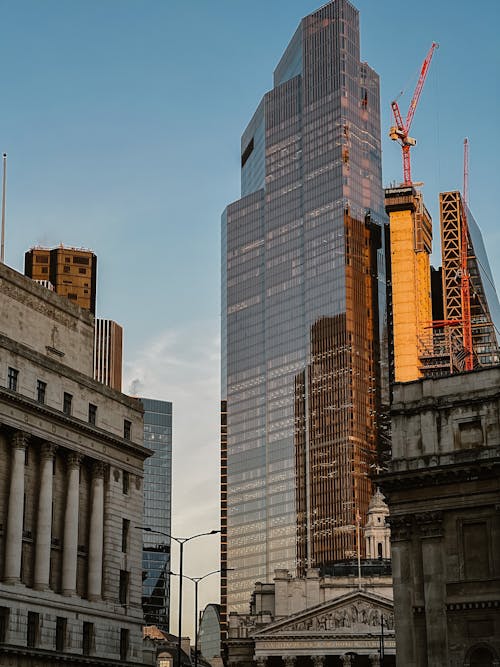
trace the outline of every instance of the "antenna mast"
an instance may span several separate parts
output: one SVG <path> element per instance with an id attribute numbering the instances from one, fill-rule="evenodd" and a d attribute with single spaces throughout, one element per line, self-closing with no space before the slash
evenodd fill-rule
<path id="1" fill-rule="evenodd" d="M 1 240 L 0 261 L 4 264 L 4 257 L 5 235 L 5 214 L 6 192 L 6 182 L 7 160 L 7 154 L 3 152 L 3 175 L 2 198 L 1 225 Z"/>

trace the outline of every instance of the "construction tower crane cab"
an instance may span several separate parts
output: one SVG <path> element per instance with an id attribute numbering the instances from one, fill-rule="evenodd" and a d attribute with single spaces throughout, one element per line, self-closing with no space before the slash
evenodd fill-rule
<path id="1" fill-rule="evenodd" d="M 439 46 L 436 42 L 433 42 L 422 65 L 418 81 L 411 101 L 409 107 L 405 121 L 403 121 L 397 100 L 391 101 L 391 108 L 394 116 L 395 124 L 390 128 L 389 137 L 394 141 L 398 141 L 402 147 L 403 159 L 404 186 L 412 186 L 411 174 L 410 155 L 410 148 L 416 145 L 416 139 L 408 135 L 411 125 L 425 81 L 430 63 L 435 49 Z"/>

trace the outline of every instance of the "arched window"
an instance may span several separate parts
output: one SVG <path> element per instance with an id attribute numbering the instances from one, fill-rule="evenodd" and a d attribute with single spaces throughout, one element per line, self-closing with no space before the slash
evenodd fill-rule
<path id="1" fill-rule="evenodd" d="M 464 664 L 467 667 L 495 667 L 500 664 L 494 653 L 486 644 L 481 644 L 473 647 L 469 651 Z"/>
<path id="2" fill-rule="evenodd" d="M 383 546 L 381 542 L 378 542 L 377 546 L 378 552 L 378 558 L 381 559 L 383 558 Z"/>

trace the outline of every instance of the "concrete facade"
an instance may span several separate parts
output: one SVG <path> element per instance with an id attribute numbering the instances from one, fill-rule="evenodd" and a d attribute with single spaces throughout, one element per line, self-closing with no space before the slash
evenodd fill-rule
<path id="1" fill-rule="evenodd" d="M 0 665 L 47 666 L 57 664 L 125 665 L 142 663 L 141 555 L 142 535 L 134 527 L 142 524 L 143 500 L 143 462 L 150 452 L 142 446 L 143 428 L 142 408 L 138 402 L 93 380 L 93 315 L 0 263 Z"/>
<path id="2" fill-rule="evenodd" d="M 397 664 L 405 667 L 488 666 L 500 663 L 500 367 L 435 379 L 427 379 L 395 386 L 392 413 L 393 456 L 389 472 L 381 478 L 390 509 L 397 652 Z"/>

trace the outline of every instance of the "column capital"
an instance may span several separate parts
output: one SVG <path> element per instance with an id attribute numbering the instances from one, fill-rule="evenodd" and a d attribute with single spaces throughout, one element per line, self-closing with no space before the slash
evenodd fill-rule
<path id="1" fill-rule="evenodd" d="M 290 655 L 286 655 L 281 657 L 285 665 L 285 667 L 294 667 L 296 660 L 296 656 Z"/>
<path id="2" fill-rule="evenodd" d="M 371 667 L 380 667 L 381 661 L 380 655 L 381 654 L 378 653 L 374 654 L 370 654 L 369 657 Z"/>
<path id="3" fill-rule="evenodd" d="M 83 458 L 83 455 L 76 452 L 69 452 L 66 456 L 66 458 L 67 464 L 69 468 L 79 468 L 80 465 Z"/>
<path id="4" fill-rule="evenodd" d="M 106 470 L 106 465 L 107 464 L 102 461 L 97 460 L 93 460 L 92 463 L 92 474 L 94 478 L 103 478 Z"/>
<path id="5" fill-rule="evenodd" d="M 436 511 L 423 512 L 415 515 L 415 519 L 418 526 L 421 537 L 427 538 L 438 537 L 443 537 L 443 512 L 438 510 Z"/>
<path id="6" fill-rule="evenodd" d="M 325 660 L 325 656 L 323 655 L 314 655 L 316 656 L 312 656 L 313 666 L 316 667 L 323 667 Z"/>
<path id="7" fill-rule="evenodd" d="M 392 542 L 402 541 L 406 541 L 411 539 L 413 523 L 413 519 L 411 515 L 401 515 L 397 516 L 389 516 L 388 519 L 390 527 L 390 538 Z"/>
<path id="8" fill-rule="evenodd" d="M 44 441 L 40 448 L 40 456 L 41 460 L 45 460 L 52 459 L 57 449 L 57 445 L 54 444 L 48 441 Z"/>
<path id="9" fill-rule="evenodd" d="M 11 439 L 11 446 L 15 449 L 20 449 L 25 450 L 28 444 L 30 437 L 30 435 L 23 431 L 17 430 L 12 434 Z"/>
<path id="10" fill-rule="evenodd" d="M 255 661 L 257 667 L 266 667 L 267 661 L 267 656 L 257 656 L 259 657 L 254 657 L 254 663 Z"/>
<path id="11" fill-rule="evenodd" d="M 341 656 L 342 662 L 343 667 L 351 667 L 351 666 L 353 663 L 353 656 L 349 654 L 343 654 L 345 655 Z"/>

